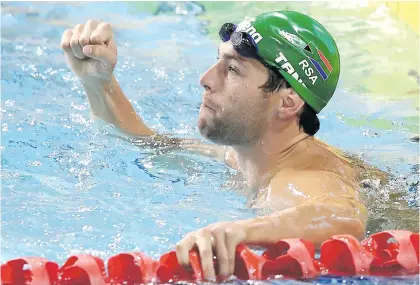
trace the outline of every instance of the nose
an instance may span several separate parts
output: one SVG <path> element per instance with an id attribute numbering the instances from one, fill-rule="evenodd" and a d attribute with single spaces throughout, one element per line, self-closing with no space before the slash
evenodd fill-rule
<path id="1" fill-rule="evenodd" d="M 211 67 L 201 76 L 200 81 L 200 85 L 204 87 L 206 92 L 214 92 L 219 88 L 220 82 L 218 69 L 218 65 L 217 63 Z"/>

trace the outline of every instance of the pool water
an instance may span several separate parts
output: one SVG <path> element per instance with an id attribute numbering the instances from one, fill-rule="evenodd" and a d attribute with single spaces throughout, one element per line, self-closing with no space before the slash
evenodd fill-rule
<path id="1" fill-rule="evenodd" d="M 68 68 L 60 48 L 61 36 L 64 30 L 89 19 L 100 19 L 113 24 L 117 44 L 119 61 L 115 73 L 127 96 L 146 123 L 158 132 L 182 138 L 200 138 L 196 123 L 199 108 L 201 89 L 197 78 L 216 60 L 217 46 L 208 17 L 215 16 L 214 22 L 225 20 L 228 11 L 221 13 L 215 8 L 193 3 L 90 3 L 2 2 L 1 7 L 1 183 L 1 262 L 22 256 L 42 256 L 62 264 L 70 254 L 89 253 L 105 259 L 120 252 L 140 251 L 156 258 L 173 249 L 176 242 L 189 232 L 213 222 L 251 218 L 258 214 L 247 206 L 247 197 L 234 189 L 240 188 L 243 182 L 234 180 L 237 173 L 214 159 L 175 149 L 136 146 L 121 138 L 116 130 L 105 124 L 92 120 L 82 86 Z M 369 233 L 392 228 L 418 231 L 418 138 L 412 118 L 418 116 L 418 99 L 410 95 L 393 98 L 374 89 L 358 87 L 345 73 L 332 102 L 321 115 L 321 130 L 318 137 L 392 174 L 389 182 L 376 187 L 375 176 L 367 183 L 371 186 L 363 190 L 369 200 L 370 222 Z M 316 284 L 335 283 L 370 284 L 418 284 L 417 277 L 387 279 L 379 278 L 341 278 L 321 277 L 310 282 Z M 376 70 L 376 61 L 386 66 L 385 55 L 380 54 L 366 63 L 365 70 Z M 345 47 L 342 56 L 361 61 Z M 301 282 L 275 280 L 275 284 L 301 284 Z M 343 46 L 357 43 L 345 43 L 345 37 L 339 37 Z M 352 70 L 356 76 L 361 76 L 357 68 Z M 337 26 L 326 18 L 326 24 Z M 322 9 L 322 2 L 313 8 Z M 256 10 L 266 7 L 255 4 Z M 411 83 L 412 78 L 407 75 L 406 81 Z"/>

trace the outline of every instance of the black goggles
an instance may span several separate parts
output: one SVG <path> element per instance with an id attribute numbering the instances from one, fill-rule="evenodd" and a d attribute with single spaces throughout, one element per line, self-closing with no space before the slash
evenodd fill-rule
<path id="1" fill-rule="evenodd" d="M 220 38 L 224 43 L 230 40 L 234 48 L 241 56 L 261 60 L 260 56 L 258 54 L 258 47 L 255 41 L 248 33 L 236 31 L 237 25 L 230 23 L 226 23 L 220 28 L 219 33 Z"/>

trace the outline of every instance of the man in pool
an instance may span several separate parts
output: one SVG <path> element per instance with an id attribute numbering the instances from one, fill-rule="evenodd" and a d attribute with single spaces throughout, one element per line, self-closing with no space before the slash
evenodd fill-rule
<path id="1" fill-rule="evenodd" d="M 234 272 L 235 247 L 240 243 L 263 246 L 287 238 L 301 238 L 312 241 L 317 247 L 333 234 L 350 234 L 360 239 L 364 237 L 367 218 L 367 211 L 358 194 L 357 172 L 347 159 L 313 137 L 320 125 L 317 115 L 326 105 L 336 89 L 340 70 L 340 61 L 337 47 L 332 37 L 322 25 L 307 15 L 290 11 L 278 11 L 260 15 L 243 21 L 237 25 L 228 23 L 222 26 L 219 33 L 221 40 L 218 51 L 218 61 L 201 76 L 200 83 L 204 90 L 198 120 L 199 133 L 217 145 L 196 145 L 200 150 L 219 153 L 228 165 L 241 171 L 258 198 L 256 204 L 268 210 L 267 215 L 251 219 L 216 223 L 187 234 L 176 246 L 177 258 L 182 265 L 189 266 L 188 253 L 193 248 L 198 248 L 205 276 L 209 281 L 215 277 L 226 278 Z M 117 49 L 111 26 L 104 22 L 88 21 L 64 32 L 61 44 L 69 66 L 80 79 L 86 92 L 93 114 L 110 123 L 129 135 L 147 137 L 162 141 L 166 140 L 146 126 L 136 113 L 124 94 L 113 73 L 117 60 Z M 214 255 L 218 261 L 219 267 L 214 269 L 213 262 Z"/>

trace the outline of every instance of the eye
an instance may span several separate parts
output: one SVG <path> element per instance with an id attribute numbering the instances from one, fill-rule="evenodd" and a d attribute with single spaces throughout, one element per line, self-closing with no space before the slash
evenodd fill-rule
<path id="1" fill-rule="evenodd" d="M 238 73 L 235 67 L 231 65 L 229 65 L 228 68 L 229 72 L 232 72 L 237 74 Z"/>

